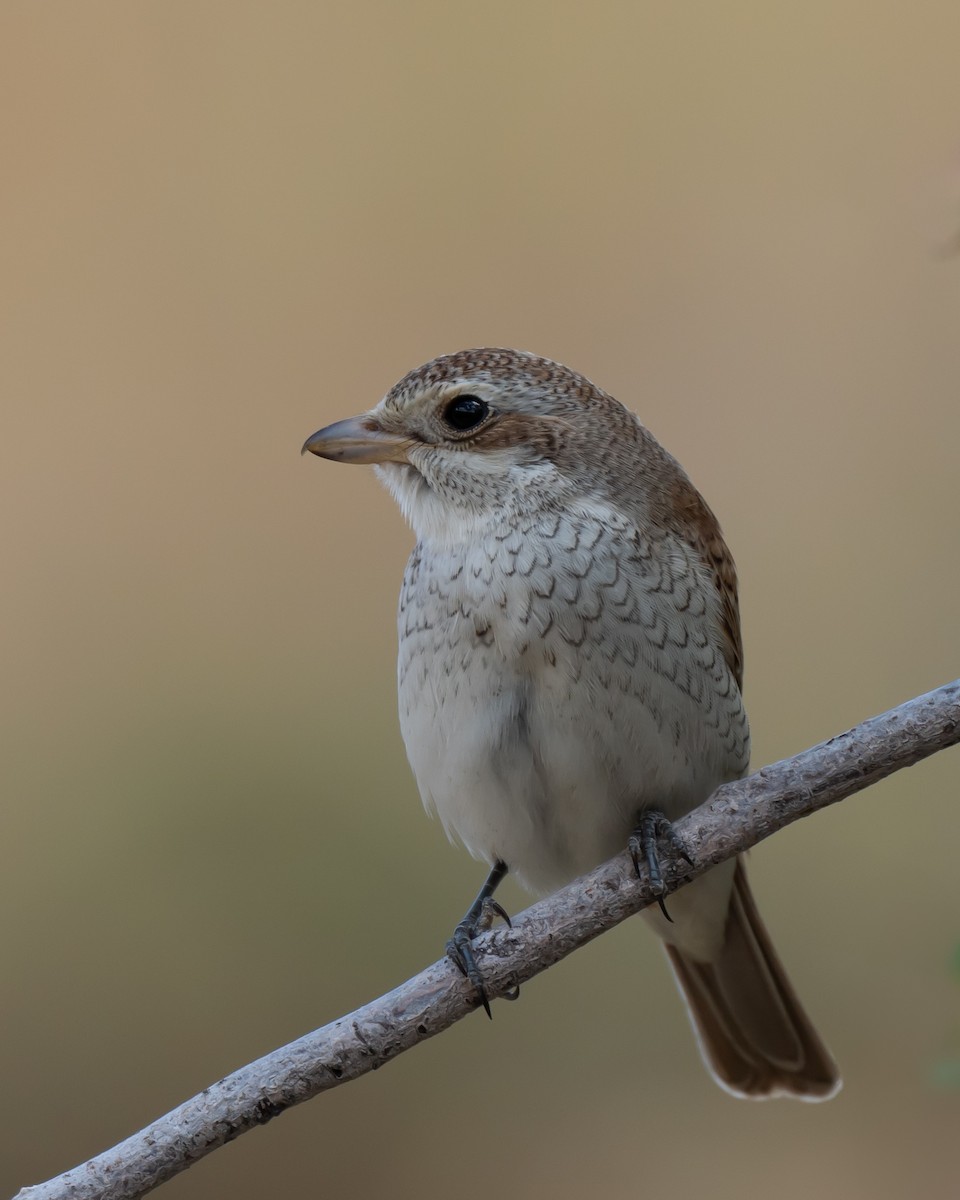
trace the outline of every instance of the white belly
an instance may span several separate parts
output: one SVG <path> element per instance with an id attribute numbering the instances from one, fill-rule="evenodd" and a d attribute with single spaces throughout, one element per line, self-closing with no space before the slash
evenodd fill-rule
<path id="1" fill-rule="evenodd" d="M 748 759 L 748 731 L 740 695 L 719 649 L 712 592 L 697 602 L 698 566 L 690 552 L 676 544 L 643 545 L 614 513 L 605 519 L 556 517 L 545 526 L 508 530 L 453 551 L 417 547 L 408 567 L 400 604 L 399 696 L 402 733 L 426 808 L 437 813 L 448 833 L 489 864 L 501 859 L 528 890 L 541 893 L 553 890 L 624 848 L 641 810 L 652 806 L 675 818 L 699 804 L 721 782 L 744 773 Z"/>

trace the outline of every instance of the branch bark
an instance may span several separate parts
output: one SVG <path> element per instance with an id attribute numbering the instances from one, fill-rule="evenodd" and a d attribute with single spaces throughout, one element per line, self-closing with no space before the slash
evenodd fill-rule
<path id="1" fill-rule="evenodd" d="M 373 1002 L 238 1070 L 111 1149 L 48 1182 L 23 1189 L 15 1200 L 133 1200 L 169 1179 L 216 1148 L 299 1103 L 390 1062 L 402 1052 L 447 1028 L 477 1008 L 475 994 L 445 958 Z M 674 825 L 694 864 L 664 863 L 664 879 L 669 891 L 789 824 L 865 788 L 892 773 L 960 741 L 960 680 L 956 680 L 803 752 L 718 789 L 707 802 Z M 512 929 L 499 928 L 484 935 L 477 944 L 490 997 L 500 997 L 655 900 L 646 873 L 638 880 L 626 852 L 517 916 Z"/>

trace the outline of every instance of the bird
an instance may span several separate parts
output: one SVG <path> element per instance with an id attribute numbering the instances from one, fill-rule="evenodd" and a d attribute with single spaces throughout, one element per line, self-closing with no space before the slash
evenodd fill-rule
<path id="1" fill-rule="evenodd" d="M 439 817 L 449 837 L 490 867 L 486 881 L 447 947 L 490 1011 L 471 943 L 495 912 L 507 916 L 492 894 L 508 872 L 535 896 L 550 893 L 626 848 L 660 880 L 658 846 L 664 837 L 677 843 L 670 824 L 749 769 L 750 733 L 742 696 L 743 658 L 736 569 L 715 515 L 680 466 L 631 411 L 584 376 L 551 359 L 508 348 L 479 348 L 442 355 L 408 372 L 367 412 L 325 427 L 308 438 L 302 450 L 332 461 L 372 465 L 417 537 L 403 577 L 398 610 L 398 712 L 406 751 L 427 812 Z M 713 868 L 641 914 L 662 940 L 706 1066 L 720 1086 L 738 1098 L 826 1100 L 840 1088 L 837 1066 L 797 998 L 754 902 L 741 856 Z"/>

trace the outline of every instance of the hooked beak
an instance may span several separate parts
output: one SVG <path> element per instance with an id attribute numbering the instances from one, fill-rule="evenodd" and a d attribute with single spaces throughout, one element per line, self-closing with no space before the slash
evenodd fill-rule
<path id="1" fill-rule="evenodd" d="M 411 439 L 385 432 L 367 415 L 339 421 L 320 430 L 309 437 L 302 447 L 301 454 L 308 452 L 331 460 L 359 464 L 371 464 L 389 462 L 408 463 L 408 452 L 413 443 Z"/>

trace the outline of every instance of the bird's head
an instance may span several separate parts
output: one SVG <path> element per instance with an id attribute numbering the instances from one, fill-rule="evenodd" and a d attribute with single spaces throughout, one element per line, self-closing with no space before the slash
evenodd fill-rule
<path id="1" fill-rule="evenodd" d="M 512 349 L 476 349 L 439 357 L 405 375 L 370 412 L 323 428 L 308 439 L 303 450 L 337 461 L 373 464 L 421 539 L 461 540 L 505 511 L 520 516 L 550 507 L 569 506 L 572 500 L 608 499 L 612 481 L 625 476 L 637 487 L 637 452 L 659 447 L 631 413 L 584 377 L 555 362 Z"/>

